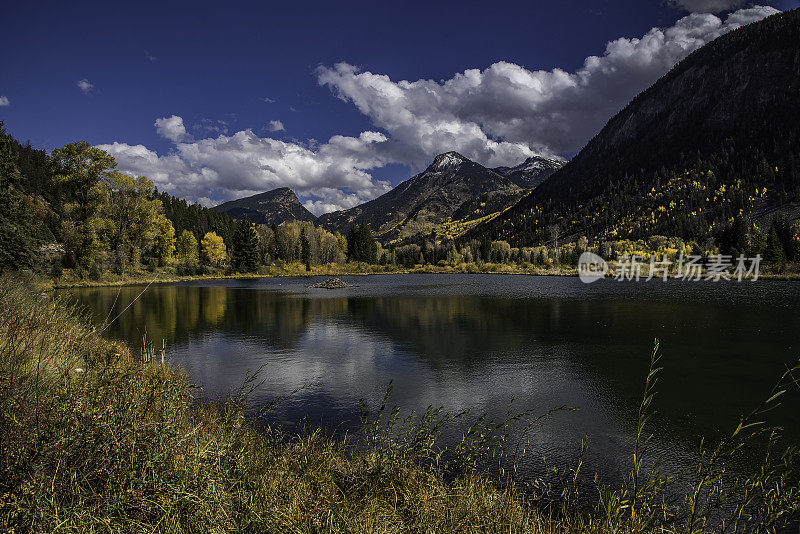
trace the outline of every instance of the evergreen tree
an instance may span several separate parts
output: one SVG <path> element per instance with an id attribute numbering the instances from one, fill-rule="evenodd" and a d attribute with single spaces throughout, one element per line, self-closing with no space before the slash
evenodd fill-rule
<path id="1" fill-rule="evenodd" d="M 237 223 L 233 236 L 232 268 L 236 271 L 241 272 L 254 272 L 258 270 L 259 264 L 259 251 L 258 238 L 255 229 L 247 216 L 243 216 Z"/>
<path id="2" fill-rule="evenodd" d="M 347 239 L 347 244 L 348 260 L 356 262 L 364 262 L 374 264 L 377 262 L 377 244 L 368 225 L 363 224 L 349 228 Z"/>
<path id="3" fill-rule="evenodd" d="M 778 212 L 773 219 L 772 223 L 782 247 L 787 261 L 791 261 L 795 260 L 797 253 L 795 249 L 792 227 L 790 222 L 782 213 Z"/>
<path id="4" fill-rule="evenodd" d="M 301 260 L 305 265 L 307 271 L 311 269 L 311 248 L 309 240 L 306 233 L 306 229 L 304 227 L 301 232 L 300 240 L 301 250 Z"/>
<path id="5" fill-rule="evenodd" d="M 481 258 L 483 262 L 491 262 L 491 251 L 492 253 L 491 245 L 491 241 L 484 236 L 481 242 L 481 247 L 480 251 L 481 253 Z"/>
<path id="6" fill-rule="evenodd" d="M 780 240 L 776 226 L 773 220 L 773 223 L 768 234 L 764 260 L 769 264 L 778 266 L 783 265 L 786 261 L 786 254 L 783 246 Z"/>
<path id="7" fill-rule="evenodd" d="M 737 215 L 734 219 L 730 227 L 724 231 L 720 239 L 720 247 L 722 251 L 736 257 L 748 254 L 749 250 L 748 241 L 748 227 L 746 222 L 743 217 Z"/>
<path id="8" fill-rule="evenodd" d="M 219 213 L 213 209 L 203 207 L 196 204 L 190 204 L 185 200 L 174 197 L 165 192 L 154 191 L 153 197 L 162 201 L 164 213 L 172 222 L 176 235 L 181 235 L 185 229 L 192 232 L 197 239 L 212 231 L 224 239 L 225 244 L 231 244 L 236 221 L 232 219 L 226 214 Z"/>
<path id="9" fill-rule="evenodd" d="M 2 121 L 0 124 L 0 271 L 24 268 L 30 268 L 36 263 L 39 241 L 31 232 L 37 223 L 34 214 L 24 196 L 16 190 L 15 186 L 19 184 L 21 176 L 16 164 L 16 157 L 12 149 L 11 138 L 4 133 Z"/>

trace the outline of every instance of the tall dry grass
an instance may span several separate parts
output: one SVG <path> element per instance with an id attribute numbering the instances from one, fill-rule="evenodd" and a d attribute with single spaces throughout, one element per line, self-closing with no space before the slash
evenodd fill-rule
<path id="1" fill-rule="evenodd" d="M 311 428 L 289 435 L 276 426 L 260 425 L 245 415 L 247 393 L 255 383 L 251 380 L 224 402 L 197 406 L 184 374 L 153 359 L 147 365 L 124 345 L 107 341 L 67 301 L 36 293 L 8 277 L 0 279 L 0 530 L 12 532 L 634 532 L 780 532 L 798 528 L 797 450 L 781 445 L 779 428 L 765 424 L 765 417 L 796 384 L 793 369 L 786 371 L 762 405 L 745 417 L 726 439 L 702 449 L 696 468 L 688 474 L 664 473 L 657 460 L 648 457 L 649 428 L 659 376 L 658 346 L 654 349 L 638 416 L 637 437 L 630 476 L 620 487 L 607 487 L 581 471 L 581 461 L 540 481 L 526 481 L 524 492 L 515 480 L 514 466 L 525 446 L 517 440 L 543 423 L 548 414 L 510 411 L 499 421 L 480 416 L 469 421 L 459 445 L 447 449 L 441 445 L 441 432 L 456 420 L 466 420 L 470 414 L 446 414 L 437 409 L 401 418 L 389 395 L 374 413 L 362 408 L 364 435 L 356 442 L 338 439 Z M 763 452 L 763 460 L 750 475 L 737 475 L 729 467 L 739 454 L 754 446 Z M 581 494 L 588 481 L 595 485 L 597 499 Z"/>

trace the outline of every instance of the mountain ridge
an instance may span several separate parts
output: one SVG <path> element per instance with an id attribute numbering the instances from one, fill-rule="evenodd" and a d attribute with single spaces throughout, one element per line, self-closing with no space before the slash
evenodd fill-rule
<path id="1" fill-rule="evenodd" d="M 546 158 L 539 156 L 533 156 L 528 158 L 519 165 L 511 167 L 504 166 L 493 168 L 491 170 L 510 179 L 517 185 L 525 189 L 531 189 L 536 187 L 542 183 L 559 169 L 566 163 L 564 160 L 552 158 Z"/>
<path id="2" fill-rule="evenodd" d="M 564 236 L 585 235 L 591 239 L 641 238 L 656 234 L 695 239 L 721 238 L 734 217 L 745 217 L 763 202 L 785 203 L 800 198 L 800 126 L 800 106 L 795 96 L 800 89 L 800 9 L 774 15 L 728 33 L 693 52 L 611 118 L 574 158 L 499 217 L 471 230 L 467 236 L 504 239 L 516 244 L 547 243 L 554 224 Z"/>
<path id="3" fill-rule="evenodd" d="M 301 204 L 293 190 L 288 187 L 282 187 L 247 197 L 226 202 L 212 208 L 217 212 L 226 214 L 235 219 L 241 218 L 246 215 L 253 222 L 257 224 L 278 225 L 292 220 L 316 222 L 317 218 Z"/>
<path id="4" fill-rule="evenodd" d="M 515 191 L 519 189 L 512 181 L 453 151 L 437 155 L 425 170 L 402 182 L 390 191 L 370 201 L 350 209 L 322 215 L 319 219 L 320 224 L 330 230 L 345 231 L 353 225 L 368 224 L 379 239 L 385 242 L 409 237 L 434 230 L 449 219 L 459 206 L 476 196 L 494 191 Z"/>

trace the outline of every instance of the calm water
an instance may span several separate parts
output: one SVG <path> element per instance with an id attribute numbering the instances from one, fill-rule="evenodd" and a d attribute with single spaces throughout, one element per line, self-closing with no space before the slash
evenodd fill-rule
<path id="1" fill-rule="evenodd" d="M 516 409 L 535 408 L 542 412 L 559 405 L 578 407 L 579 411 L 554 415 L 536 435 L 526 468 L 533 472 L 541 468 L 541 456 L 558 465 L 576 458 L 582 437 L 589 435 L 588 469 L 612 480 L 628 471 L 636 413 L 654 337 L 661 339 L 664 365 L 652 428 L 654 452 L 673 468 L 691 462 L 701 436 L 716 439 L 762 399 L 781 371 L 800 356 L 800 282 L 721 283 L 600 281 L 587 286 L 575 278 L 490 275 L 397 275 L 342 277 L 356 287 L 334 290 L 306 288 L 316 279 L 277 279 L 188 283 L 151 287 L 108 329 L 108 335 L 140 345 L 143 332 L 158 345 L 165 339 L 169 362 L 185 369 L 206 395 L 222 396 L 241 385 L 248 371 L 265 365 L 263 385 L 251 399 L 257 406 L 307 383 L 318 382 L 281 405 L 273 416 L 282 423 L 295 424 L 301 419 L 340 431 L 355 429 L 359 418 L 359 398 L 378 406 L 390 380 L 394 382 L 393 401 L 406 409 L 424 410 L 429 404 L 449 410 L 504 414 L 513 396 Z M 122 311 L 144 288 L 92 289 L 70 290 L 99 322 Z M 792 441 L 800 441 L 800 395 L 795 391 L 778 414 Z"/>

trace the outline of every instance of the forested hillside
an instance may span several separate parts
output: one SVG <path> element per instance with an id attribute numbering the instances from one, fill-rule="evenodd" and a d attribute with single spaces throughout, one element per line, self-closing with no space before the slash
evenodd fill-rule
<path id="1" fill-rule="evenodd" d="M 776 212 L 797 219 L 800 196 L 800 42 L 800 10 L 795 10 L 773 16 L 724 35 L 690 55 L 609 121 L 576 157 L 503 215 L 474 229 L 469 237 L 502 239 L 518 245 L 534 245 L 587 237 L 591 243 L 623 239 L 645 239 L 659 234 L 729 250 L 763 251 L 770 238 L 770 226 L 776 226 L 775 233 L 785 233 L 781 248 L 788 257 L 795 254 L 791 224 L 779 217 L 776 225 L 771 224 Z"/>

